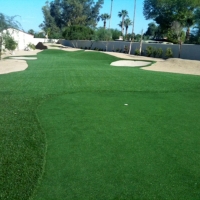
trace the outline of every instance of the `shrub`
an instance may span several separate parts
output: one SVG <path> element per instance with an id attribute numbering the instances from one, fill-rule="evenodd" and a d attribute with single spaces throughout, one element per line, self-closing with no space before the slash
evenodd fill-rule
<path id="1" fill-rule="evenodd" d="M 117 47 L 116 52 L 120 52 L 120 49 L 118 48 Z"/>
<path id="2" fill-rule="evenodd" d="M 157 49 L 155 48 L 154 47 L 152 51 L 154 52 L 152 53 L 154 58 L 157 56 Z"/>
<path id="3" fill-rule="evenodd" d="M 146 50 L 146 54 L 149 58 L 153 53 L 153 47 L 149 46 L 147 46 Z"/>
<path id="4" fill-rule="evenodd" d="M 162 48 L 158 48 L 157 51 L 157 57 L 162 58 L 163 54 L 163 49 Z"/>
<path id="5" fill-rule="evenodd" d="M 31 49 L 35 50 L 36 48 L 34 44 L 30 43 L 27 45 L 30 49 Z"/>
<path id="6" fill-rule="evenodd" d="M 133 54 L 137 55 L 140 55 L 140 53 L 139 49 L 135 49 L 135 53 Z"/>
<path id="7" fill-rule="evenodd" d="M 166 51 L 166 55 L 165 53 L 166 58 L 172 58 L 173 56 L 173 52 L 171 48 L 167 48 Z"/>
<path id="8" fill-rule="evenodd" d="M 14 39 L 13 37 L 8 34 L 6 34 L 3 38 L 4 40 L 5 48 L 11 51 L 15 50 L 18 44 Z"/>
<path id="9" fill-rule="evenodd" d="M 117 29 L 110 29 L 112 36 L 113 41 L 114 40 L 119 39 L 119 36 L 121 36 L 121 31 L 120 31 Z"/>

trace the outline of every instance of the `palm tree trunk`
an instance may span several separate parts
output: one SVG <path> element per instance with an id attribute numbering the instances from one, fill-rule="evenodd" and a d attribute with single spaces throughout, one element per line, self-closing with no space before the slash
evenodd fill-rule
<path id="1" fill-rule="evenodd" d="M 187 28 L 186 36 L 186 40 L 189 40 L 190 38 L 190 27 Z"/>
<path id="2" fill-rule="evenodd" d="M 111 21 L 112 13 L 113 1 L 114 0 L 111 0 L 111 6 L 110 15 L 109 26 L 109 30 L 110 28 Z"/>
<path id="3" fill-rule="evenodd" d="M 129 55 L 130 55 L 132 46 L 132 41 L 134 41 L 134 33 L 135 19 L 136 5 L 136 0 L 135 0 L 134 5 L 134 14 L 133 18 L 132 31 L 132 37 L 133 37 L 130 43 L 129 51 Z"/>
<path id="4" fill-rule="evenodd" d="M 122 36 L 124 36 L 124 17 L 122 17 Z"/>
<path id="5" fill-rule="evenodd" d="M 104 21 L 104 29 L 106 29 L 106 21 Z"/>
<path id="6" fill-rule="evenodd" d="M 126 36 L 125 34 L 126 37 L 128 32 L 128 27 L 126 27 L 126 33 L 125 31 Z"/>

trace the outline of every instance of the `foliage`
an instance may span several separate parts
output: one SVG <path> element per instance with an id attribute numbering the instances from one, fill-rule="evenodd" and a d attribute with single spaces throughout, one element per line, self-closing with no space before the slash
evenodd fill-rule
<path id="1" fill-rule="evenodd" d="M 163 49 L 162 48 L 158 48 L 157 51 L 156 55 L 158 56 L 156 57 L 162 58 L 163 54 Z"/>
<path id="2" fill-rule="evenodd" d="M 188 28 L 194 24 L 194 15 L 195 11 L 199 6 L 200 8 L 200 1 L 198 0 L 160 0 L 162 1 L 154 0 L 144 0 L 144 4 L 143 13 L 145 17 L 147 20 L 152 19 L 158 24 L 159 24 L 162 30 L 162 31 L 166 31 L 171 28 L 171 22 L 176 21 L 180 23 L 182 27 L 184 27 Z"/>
<path id="3" fill-rule="evenodd" d="M 5 48 L 11 51 L 14 51 L 16 48 L 18 44 L 14 39 L 9 33 L 5 34 L 3 36 L 3 43 L 5 46 Z"/>
<path id="4" fill-rule="evenodd" d="M 172 58 L 173 56 L 173 52 L 171 48 L 167 48 L 166 51 L 165 55 L 167 59 L 168 58 Z"/>
<path id="5" fill-rule="evenodd" d="M 147 46 L 146 49 L 146 54 L 149 58 L 152 54 L 153 56 L 154 48 L 151 46 Z"/>
<path id="6" fill-rule="evenodd" d="M 133 54 L 137 55 L 140 55 L 140 50 L 139 49 L 135 49 L 135 53 Z"/>
<path id="7" fill-rule="evenodd" d="M 158 26 L 153 22 L 152 22 L 148 24 L 148 27 L 146 33 L 143 35 L 148 36 L 149 36 L 149 37 L 154 39 L 156 37 L 158 29 Z"/>
<path id="8" fill-rule="evenodd" d="M 44 21 L 40 26 L 48 35 L 50 39 L 51 35 L 56 32 L 61 34 L 58 35 L 62 35 L 63 30 L 67 27 L 72 26 L 81 26 L 94 27 L 96 26 L 99 19 L 99 11 L 102 6 L 103 2 L 103 0 L 96 0 L 98 1 L 90 0 L 72 0 L 74 1 L 68 0 L 54 0 L 50 2 L 51 3 L 46 2 L 46 5 L 42 7 L 43 14 L 44 16 Z"/>
<path id="9" fill-rule="evenodd" d="M 46 37 L 44 32 L 40 32 L 36 33 L 35 31 L 34 38 L 46 38 Z M 51 34 L 50 37 L 50 38 L 53 37 L 54 38 Z M 55 39 L 56 39 L 56 38 L 55 37 Z"/>
<path id="10" fill-rule="evenodd" d="M 112 40 L 112 33 L 109 29 L 105 29 L 101 27 L 96 30 L 95 31 L 93 39 L 97 41 L 108 41 Z"/>
<path id="11" fill-rule="evenodd" d="M 112 36 L 113 41 L 114 40 L 119 39 L 119 38 L 121 35 L 121 31 L 120 31 L 117 29 L 110 29 Z"/>
<path id="12" fill-rule="evenodd" d="M 9 34 L 8 33 L 4 34 L 3 31 L 9 29 L 7 28 L 11 28 L 20 29 L 21 28 L 21 24 L 17 21 L 14 19 L 18 16 L 7 16 L 2 13 L 0 13 L 0 59 L 1 61 L 2 50 L 2 46 L 4 41 L 3 37 L 4 37 L 8 36 L 9 39 Z M 14 48 L 15 45 L 11 40 L 10 38 L 9 41 L 8 47 Z"/>
<path id="13" fill-rule="evenodd" d="M 133 24 L 132 21 L 128 18 L 127 17 L 124 21 L 125 31 L 125 36 L 127 36 L 128 32 L 129 25 L 130 26 Z"/>
<path id="14" fill-rule="evenodd" d="M 184 31 L 181 31 L 179 35 L 178 35 L 174 32 L 172 31 L 174 30 L 168 30 L 168 34 L 167 39 L 168 41 L 173 43 L 176 44 L 180 44 L 181 43 L 182 44 L 185 40 L 186 36 Z"/>
<path id="15" fill-rule="evenodd" d="M 35 50 L 36 49 L 34 44 L 31 43 L 30 42 L 27 46 L 31 49 Z"/>
<path id="16" fill-rule="evenodd" d="M 43 23 L 42 23 L 38 26 L 44 31 L 47 36 L 48 34 L 48 38 L 54 38 L 54 34 L 61 35 L 61 30 L 57 25 L 54 18 L 52 17 L 49 2 L 47 1 L 45 6 L 42 7 L 42 11 L 43 13 L 44 19 Z M 35 37 L 39 37 L 41 36 L 35 35 Z M 55 39 L 57 38 L 58 40 L 57 36 Z"/>
<path id="17" fill-rule="evenodd" d="M 141 34 L 137 34 L 135 35 L 134 36 L 134 41 L 135 41 L 139 42 L 141 39 Z"/>
<path id="18" fill-rule="evenodd" d="M 69 26 L 71 27 L 67 27 L 63 33 L 63 37 L 68 40 L 91 40 L 93 36 L 94 32 L 91 28 L 83 26 Z"/>
<path id="19" fill-rule="evenodd" d="M 36 34 L 34 33 L 36 32 L 32 29 L 30 29 L 30 31 L 29 29 L 27 33 L 31 34 L 32 35 Z"/>
<path id="20" fill-rule="evenodd" d="M 121 10 L 118 14 L 119 17 L 122 18 L 121 26 L 122 30 L 122 37 L 124 34 L 124 25 L 125 17 L 128 17 L 128 11 L 126 10 Z"/>
<path id="21" fill-rule="evenodd" d="M 110 15 L 106 13 L 103 14 L 102 13 L 100 17 L 104 24 L 104 30 L 106 27 L 106 22 L 109 18 L 110 20 Z"/>

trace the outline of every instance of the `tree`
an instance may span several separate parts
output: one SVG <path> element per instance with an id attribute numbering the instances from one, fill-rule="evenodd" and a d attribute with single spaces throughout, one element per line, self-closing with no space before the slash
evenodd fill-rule
<path id="1" fill-rule="evenodd" d="M 125 35 L 129 34 L 128 33 L 128 29 L 131 24 L 132 26 L 132 21 L 128 18 L 124 20 L 125 31 Z"/>
<path id="2" fill-rule="evenodd" d="M 119 17 L 122 18 L 122 37 L 124 34 L 124 23 L 125 17 L 128 17 L 128 11 L 124 10 L 121 10 L 118 14 Z"/>
<path id="3" fill-rule="evenodd" d="M 104 29 L 106 29 L 106 22 L 109 18 L 110 20 L 110 15 L 106 13 L 104 15 L 103 13 L 100 17 L 101 19 L 104 23 Z"/>
<path id="4" fill-rule="evenodd" d="M 18 44 L 11 35 L 7 32 L 7 33 L 3 35 L 3 42 L 4 40 L 3 44 L 5 47 L 7 49 L 11 51 L 14 51 L 16 48 Z"/>
<path id="5" fill-rule="evenodd" d="M 36 34 L 34 33 L 36 32 L 32 29 L 28 30 L 28 33 L 32 35 Z"/>
<path id="6" fill-rule="evenodd" d="M 94 32 L 91 28 L 83 26 L 69 26 L 71 27 L 67 27 L 63 33 L 63 37 L 68 40 L 91 40 L 93 36 Z"/>
<path id="7" fill-rule="evenodd" d="M 148 24 L 148 27 L 146 32 L 145 35 L 146 36 L 152 37 L 153 39 L 157 36 L 156 35 L 158 28 L 154 22 L 152 22 Z"/>
<path id="8" fill-rule="evenodd" d="M 159 24 L 162 30 L 167 31 L 171 28 L 171 24 L 174 20 L 175 21 L 179 22 L 183 27 L 188 27 L 194 24 L 192 19 L 194 15 L 195 10 L 199 7 L 200 7 L 200 1 L 198 0 L 159 0 L 161 1 L 155 0 L 144 0 L 144 4 L 143 13 L 145 17 L 147 20 L 152 19 L 158 24 Z"/>
<path id="9" fill-rule="evenodd" d="M 2 31 L 9 29 L 7 28 L 11 28 L 20 29 L 21 27 L 20 23 L 14 19 L 18 16 L 7 16 L 2 13 L 0 13 L 0 59 L 1 61 L 2 47 L 4 41 L 3 36 L 4 38 L 7 33 L 6 34 Z"/>
<path id="10" fill-rule="evenodd" d="M 42 11 L 43 13 L 44 19 L 43 23 L 38 26 L 44 31 L 47 36 L 48 34 L 48 38 L 52 38 L 55 37 L 54 39 L 58 38 L 53 35 L 55 35 L 55 32 L 58 36 L 59 34 L 58 39 L 61 34 L 61 30 L 59 28 L 56 24 L 55 19 L 51 16 L 50 9 L 50 5 L 48 1 L 47 1 L 45 6 L 42 7 Z"/>
<path id="11" fill-rule="evenodd" d="M 54 0 L 49 3 L 47 1 L 46 4 L 42 9 L 44 16 L 44 21 L 40 26 L 47 34 L 47 30 L 50 29 L 50 36 L 52 37 L 53 33 L 58 32 L 62 33 L 65 28 L 71 26 L 85 26 L 94 28 L 96 26 L 99 19 L 99 11 L 102 6 L 103 2 L 103 0 L 96 0 L 98 1 L 90 0 Z"/>
<path id="12" fill-rule="evenodd" d="M 105 43 L 106 51 L 107 51 L 108 42 L 112 39 L 112 34 L 110 29 L 105 29 L 101 27 L 102 28 L 99 28 L 95 31 L 94 36 L 94 40 L 99 41 L 101 41 Z"/>
<path id="13" fill-rule="evenodd" d="M 119 38 L 121 35 L 121 31 L 117 29 L 110 29 L 112 36 L 113 41 L 114 40 L 119 39 Z"/>

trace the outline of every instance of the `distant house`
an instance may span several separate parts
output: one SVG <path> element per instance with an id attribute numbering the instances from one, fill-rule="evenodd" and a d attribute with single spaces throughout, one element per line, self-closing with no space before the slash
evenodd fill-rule
<path id="1" fill-rule="evenodd" d="M 27 46 L 29 43 L 33 43 L 34 37 L 33 35 L 26 33 L 23 31 L 11 28 L 8 29 L 4 31 L 4 34 L 7 30 L 9 33 L 14 39 L 18 44 L 17 48 L 15 49 L 18 50 L 24 50 Z"/>

